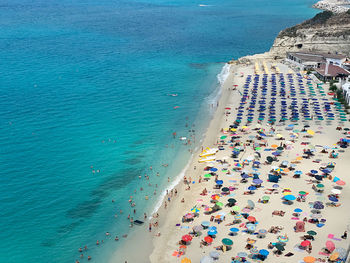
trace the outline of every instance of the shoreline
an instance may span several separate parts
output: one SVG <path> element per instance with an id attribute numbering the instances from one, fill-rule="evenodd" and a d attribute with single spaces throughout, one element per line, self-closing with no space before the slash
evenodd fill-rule
<path id="1" fill-rule="evenodd" d="M 229 63 L 225 63 L 221 71 L 218 75 L 218 85 L 217 85 L 215 98 L 219 106 L 215 108 L 206 130 L 202 135 L 200 143 L 195 149 L 185 166 L 181 171 L 170 183 L 171 188 L 167 190 L 177 189 L 178 195 L 172 199 L 171 204 L 170 202 L 166 211 L 164 208 L 164 203 L 166 200 L 166 188 L 162 193 L 162 197 L 155 204 L 151 214 L 148 217 L 142 226 L 137 226 L 130 230 L 127 241 L 124 241 L 120 248 L 117 249 L 112 257 L 109 261 L 109 263 L 140 262 L 145 263 L 152 262 L 150 259 L 152 253 L 155 247 L 155 243 L 159 238 L 155 236 L 156 232 L 154 227 L 152 227 L 152 232 L 147 231 L 149 222 L 153 222 L 158 221 L 159 226 L 156 230 L 162 231 L 162 228 L 168 216 L 164 214 L 168 211 L 173 210 L 175 202 L 179 200 L 179 196 L 186 190 L 182 183 L 183 176 L 187 174 L 191 166 L 196 161 L 196 157 L 201 151 L 201 149 L 208 138 L 208 134 L 212 129 L 213 122 L 217 119 L 218 112 L 221 108 L 222 115 L 224 112 L 224 106 L 228 97 L 229 90 L 224 90 L 228 81 L 232 74 L 231 72 L 233 65 Z M 130 246 L 130 244 L 139 247 L 138 253 L 133 253 L 134 251 Z M 217 133 L 212 133 L 210 139 L 215 141 Z M 152 215 L 159 213 L 159 218 L 155 220 Z M 225 80 L 223 81 L 219 77 L 222 72 Z M 150 242 L 144 242 L 151 239 L 153 240 Z"/>

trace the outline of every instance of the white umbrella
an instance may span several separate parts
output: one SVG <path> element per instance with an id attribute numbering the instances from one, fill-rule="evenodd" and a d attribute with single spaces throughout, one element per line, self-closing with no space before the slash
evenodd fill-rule
<path id="1" fill-rule="evenodd" d="M 337 195 L 340 194 L 341 194 L 341 190 L 336 189 L 332 189 L 331 191 L 332 193 Z"/>

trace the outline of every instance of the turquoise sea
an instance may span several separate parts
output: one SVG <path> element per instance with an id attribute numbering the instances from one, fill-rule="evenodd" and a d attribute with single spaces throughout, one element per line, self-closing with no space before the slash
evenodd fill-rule
<path id="1" fill-rule="evenodd" d="M 119 243 L 105 238 L 105 232 L 120 236 L 128 231 L 127 213 L 133 213 L 128 202 L 129 196 L 133 195 L 137 205 L 135 219 L 143 217 L 143 212 L 151 213 L 162 192 L 169 184 L 167 178 L 174 179 L 182 170 L 191 155 L 180 139 L 173 139 L 172 133 L 176 131 L 178 136 L 189 136 L 189 130 L 195 130 L 198 145 L 212 114 L 209 104 L 215 103 L 219 89 L 217 77 L 226 61 L 245 55 L 267 51 L 279 31 L 313 16 L 317 11 L 310 8 L 314 0 L 252 0 L 248 1 L 226 0 L 139 0 L 0 0 L 0 263 L 74 262 L 79 257 L 78 248 L 87 245 L 94 262 L 106 263 Z M 105 239 L 105 243 L 96 248 L 95 241 Z M 149 175 L 152 186 L 144 178 L 145 172 Z M 157 195 L 152 195 L 157 183 Z M 145 202 L 144 195 L 149 195 L 150 199 Z M 118 215 L 121 208 L 124 215 Z M 145 188 L 141 194 L 139 187 Z"/>

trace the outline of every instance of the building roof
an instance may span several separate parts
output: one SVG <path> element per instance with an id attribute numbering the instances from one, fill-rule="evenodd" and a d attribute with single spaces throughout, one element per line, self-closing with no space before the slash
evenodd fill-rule
<path id="1" fill-rule="evenodd" d="M 337 76 L 342 74 L 348 76 L 350 75 L 350 72 L 338 66 L 336 66 L 332 64 L 328 64 L 328 70 L 327 74 L 325 74 L 326 66 L 326 64 L 323 64 L 318 68 L 315 70 L 321 75 L 325 77 L 337 77 Z"/>
<path id="2" fill-rule="evenodd" d="M 346 57 L 346 55 L 340 54 L 333 54 L 329 53 L 315 52 L 302 51 L 298 52 L 288 52 L 288 54 L 292 55 L 298 58 L 303 61 L 321 62 L 325 62 L 325 61 L 327 58 L 332 59 L 345 59 Z"/>

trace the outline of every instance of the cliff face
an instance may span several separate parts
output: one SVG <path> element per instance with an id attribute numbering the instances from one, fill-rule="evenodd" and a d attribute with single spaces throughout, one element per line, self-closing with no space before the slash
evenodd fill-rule
<path id="1" fill-rule="evenodd" d="M 348 55 L 350 56 L 350 11 L 339 14 L 335 14 L 329 11 L 325 11 L 318 14 L 313 18 L 293 27 L 281 31 L 275 40 L 270 52 L 270 54 L 276 58 L 284 58 L 286 53 L 285 52 L 302 50 L 315 51 L 315 50 L 334 53 L 336 52 Z"/>

